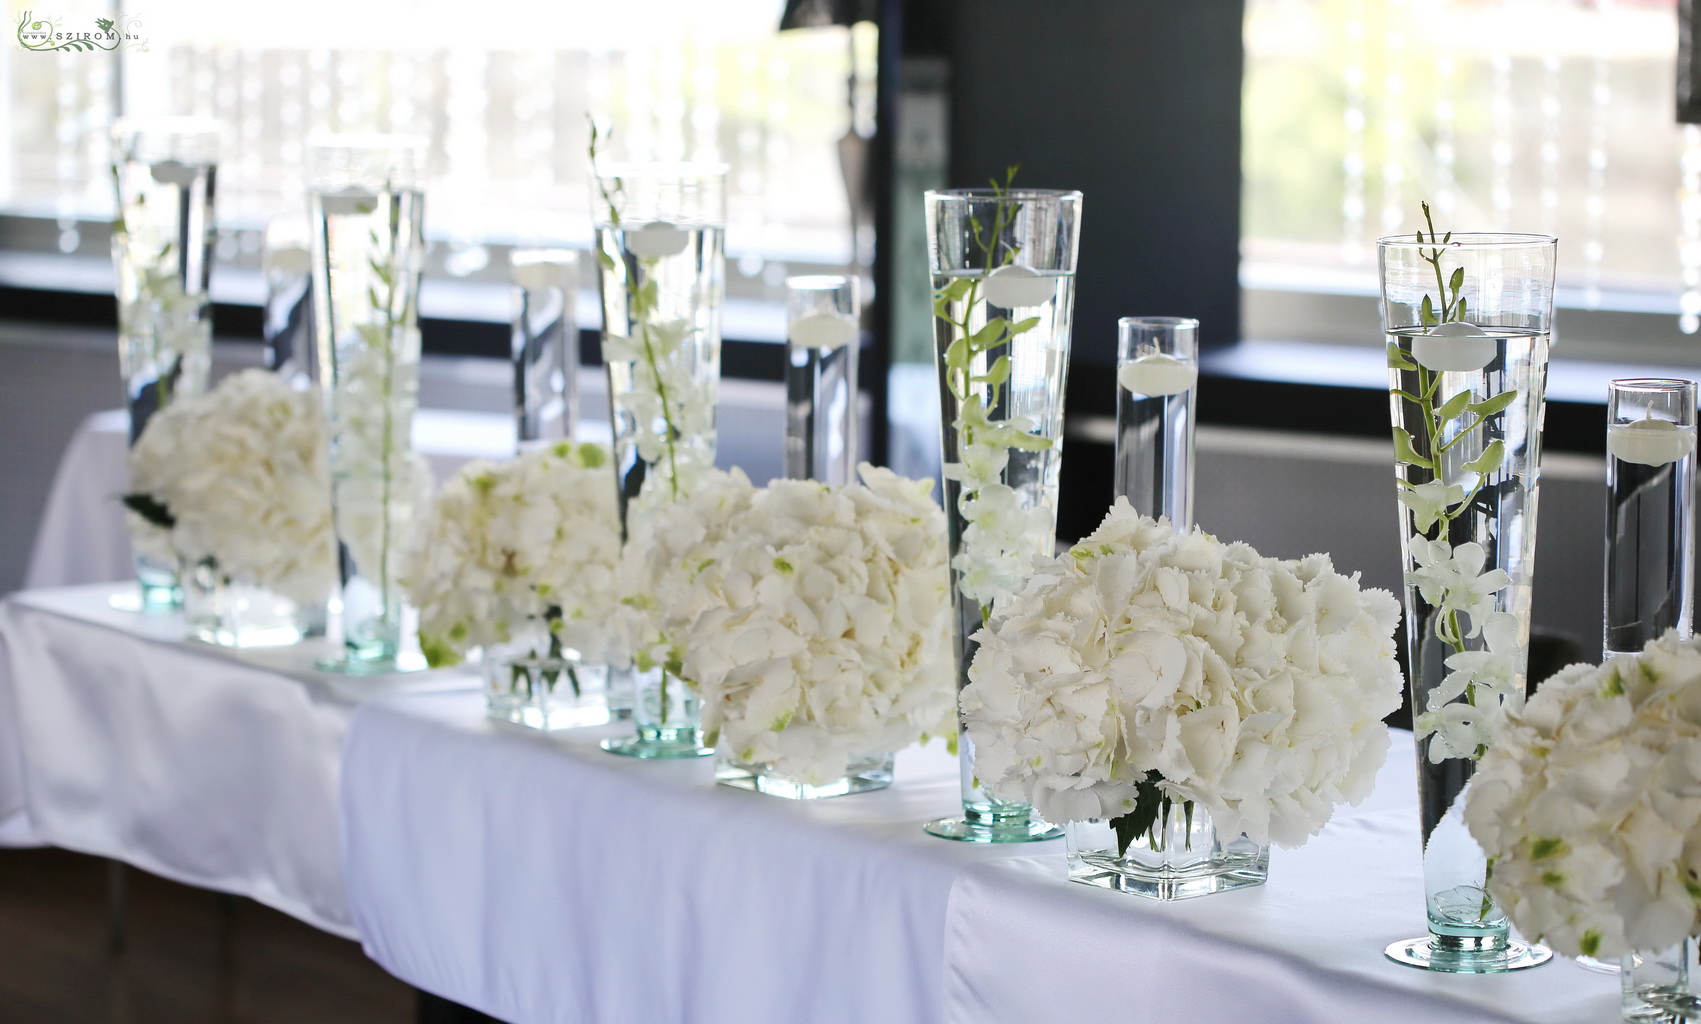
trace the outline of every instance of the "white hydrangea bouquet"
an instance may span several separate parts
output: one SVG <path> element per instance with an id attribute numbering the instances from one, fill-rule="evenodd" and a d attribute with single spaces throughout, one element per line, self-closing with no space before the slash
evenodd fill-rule
<path id="1" fill-rule="evenodd" d="M 564 647 L 593 663 L 604 656 L 609 634 L 609 609 L 617 603 L 616 575 L 621 545 L 613 481 L 604 447 L 564 442 L 521 454 L 506 462 L 471 461 L 436 493 L 414 536 L 403 580 L 411 603 L 420 610 L 419 633 L 422 651 L 433 666 L 459 663 L 474 647 L 548 645 L 535 653 L 561 657 Z"/>
<path id="2" fill-rule="evenodd" d="M 1669 633 L 1636 655 L 1615 656 L 1600 666 L 1574 664 L 1541 684 L 1522 710 L 1506 715 L 1470 783 L 1463 817 L 1490 860 L 1489 890 L 1521 933 L 1569 956 L 1617 957 L 1628 952 L 1660 953 L 1701 931 L 1701 645 Z"/>
<path id="3" fill-rule="evenodd" d="M 706 732 L 722 757 L 722 780 L 784 795 L 805 796 L 872 788 L 890 779 L 891 755 L 928 734 L 950 733 L 955 723 L 949 656 L 949 598 L 942 512 L 930 496 L 931 482 L 910 480 L 864 464 L 860 484 L 834 488 L 810 481 L 778 480 L 758 490 L 740 472 L 716 473 L 695 495 L 646 522 L 630 563 L 637 603 L 651 610 L 650 633 L 639 662 L 663 663 L 696 687 Z M 866 772 L 862 785 L 844 782 Z"/>
<path id="4" fill-rule="evenodd" d="M 1101 840 L 1116 849 L 1090 852 L 1116 863 L 1136 847 L 1165 853 L 1166 836 L 1179 834 L 1183 846 L 1214 825 L 1216 835 L 1295 847 L 1322 829 L 1338 802 L 1356 803 L 1369 793 L 1389 743 L 1382 718 L 1400 706 L 1402 682 L 1392 637 L 1400 612 L 1393 596 L 1336 573 L 1325 554 L 1294 562 L 1265 558 L 1245 544 L 1224 544 L 1197 529 L 1185 534 L 1137 513 L 1120 497 L 1101 526 L 1062 556 L 1036 561 L 1034 573 L 975 636 L 980 646 L 960 697 L 981 780 L 1003 799 L 1029 801 L 1049 822 L 1097 822 Z M 1078 829 L 1070 831 L 1072 865 L 1090 851 L 1076 848 Z"/>
<path id="5" fill-rule="evenodd" d="M 141 552 L 192 572 L 210 573 L 219 581 L 261 586 L 303 605 L 325 600 L 336 581 L 335 543 L 332 529 L 326 435 L 322 410 L 315 394 L 297 391 L 270 371 L 251 369 L 228 376 L 207 394 L 180 398 L 153 416 L 130 452 L 131 491 L 123 497 L 134 542 Z"/>

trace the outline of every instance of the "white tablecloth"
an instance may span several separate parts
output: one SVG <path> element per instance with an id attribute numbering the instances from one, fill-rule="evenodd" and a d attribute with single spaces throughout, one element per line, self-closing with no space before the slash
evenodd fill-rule
<path id="1" fill-rule="evenodd" d="M 1388 962 L 1381 951 L 1390 943 L 1426 931 L 1411 734 L 1398 732 L 1375 793 L 1359 808 L 1342 809 L 1322 834 L 1297 851 L 1273 850 L 1268 884 L 1165 905 L 1066 881 L 1062 852 L 979 865 L 959 877 L 951 894 L 945 944 L 947 1020 L 953 1024 L 990 1024 L 1061 1020 L 1168 1024 L 1183 1020 L 1324 1024 L 1364 1021 L 1379 1024 L 1481 1024 L 1512 1021 L 1548 1024 L 1609 1023 L 1619 1018 L 1618 979 L 1585 971 L 1567 959 L 1499 976 L 1442 975 Z"/>
<path id="2" fill-rule="evenodd" d="M 33 589 L 128 579 L 135 573 L 120 498 L 127 480 L 128 416 L 120 409 L 89 416 L 73 437 L 60 462 L 41 521 L 26 578 L 26 587 Z M 436 479 L 443 480 L 473 458 L 506 459 L 514 450 L 513 417 L 492 414 L 423 409 L 416 414 L 413 429 L 414 448 L 426 455 Z M 591 440 L 608 440 L 608 424 L 588 421 L 582 424 L 582 435 Z"/>
<path id="3" fill-rule="evenodd" d="M 596 1021 L 623 1024 L 917 1024 L 941 1020 L 943 928 L 952 881 L 966 866 L 1032 851 L 1032 846 L 990 848 L 945 842 L 923 834 L 921 823 L 958 808 L 957 763 L 938 745 L 901 754 L 893 789 L 818 802 L 792 802 L 714 785 L 711 761 L 637 762 L 596 750 L 597 739 L 630 730 L 629 724 L 540 736 L 490 722 L 472 695 L 409 695 L 363 705 L 351 727 L 344 771 L 345 868 L 355 919 L 369 955 L 404 981 L 516 1024 Z"/>
<path id="4" fill-rule="evenodd" d="M 248 896 L 332 933 L 354 937 L 341 872 L 337 790 L 347 725 L 360 701 L 401 689 L 466 688 L 474 681 L 450 672 L 351 679 L 310 668 L 327 650 L 323 643 L 237 654 L 181 641 L 183 625 L 177 616 L 147 616 L 113 610 L 107 600 L 118 587 L 103 585 L 17 593 L 0 603 L 0 758 L 0 819 L 12 810 L 9 830 L 51 845 L 114 858 L 186 884 Z"/>

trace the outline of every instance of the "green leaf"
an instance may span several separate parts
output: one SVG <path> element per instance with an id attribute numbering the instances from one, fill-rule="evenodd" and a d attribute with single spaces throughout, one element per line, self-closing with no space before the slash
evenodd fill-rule
<path id="1" fill-rule="evenodd" d="M 1462 414 L 1468 406 L 1473 393 L 1467 389 L 1455 395 L 1441 406 L 1436 415 L 1439 421 L 1444 423 L 1453 420 Z"/>
<path id="2" fill-rule="evenodd" d="M 1427 293 L 1423 297 L 1420 308 L 1420 315 L 1422 322 L 1425 326 L 1432 326 L 1438 323 L 1431 297 Z"/>
<path id="3" fill-rule="evenodd" d="M 1423 404 L 1421 399 L 1417 396 L 1409 392 L 1399 389 L 1393 389 L 1390 393 L 1395 397 L 1400 398 L 1418 404 Z"/>
<path id="4" fill-rule="evenodd" d="M 1409 433 L 1402 428 L 1393 427 L 1393 437 L 1396 459 L 1401 462 L 1433 469 L 1433 463 L 1428 459 L 1420 455 L 1416 451 Z"/>
<path id="5" fill-rule="evenodd" d="M 1486 476 L 1499 468 L 1504 460 L 1504 445 L 1502 441 L 1496 440 L 1487 446 L 1479 457 L 1466 464 L 1463 468 L 1467 471 Z"/>
<path id="6" fill-rule="evenodd" d="M 999 386 L 1003 384 L 1009 379 L 1011 364 L 1008 355 L 998 357 L 984 376 L 974 378 L 975 382 Z"/>
<path id="7" fill-rule="evenodd" d="M 1462 322 L 1466 320 L 1466 312 L 1467 306 L 1465 297 L 1460 296 L 1457 300 L 1455 315 L 1455 320 Z"/>
<path id="8" fill-rule="evenodd" d="M 1035 316 L 1017 322 L 1009 327 L 1009 332 L 1010 336 L 1020 335 L 1035 328 L 1040 322 L 1040 317 Z"/>
<path id="9" fill-rule="evenodd" d="M 963 300 L 974 286 L 975 282 L 972 278 L 956 278 L 951 283 L 941 290 L 941 294 L 949 301 L 955 302 Z"/>
<path id="10" fill-rule="evenodd" d="M 1519 390 L 1513 389 L 1467 407 L 1469 411 L 1483 418 L 1499 413 L 1511 405 L 1519 396 Z"/>
<path id="11" fill-rule="evenodd" d="M 1418 368 L 1416 363 L 1395 343 L 1389 342 L 1387 346 L 1387 352 L 1388 364 L 1390 368 L 1410 371 Z"/>
<path id="12" fill-rule="evenodd" d="M 133 493 L 122 496 L 121 501 L 124 506 L 150 524 L 162 529 L 171 530 L 176 526 L 176 520 L 166 504 L 145 493 Z"/>
<path id="13" fill-rule="evenodd" d="M 1465 278 L 1465 272 L 1462 266 L 1455 269 L 1449 280 L 1449 289 L 1454 296 L 1457 296 L 1461 289 Z"/>
<path id="14" fill-rule="evenodd" d="M 614 259 L 608 252 L 599 249 L 597 255 L 599 264 L 605 269 L 612 272 L 616 269 L 616 263 Z"/>
<path id="15" fill-rule="evenodd" d="M 966 372 L 972 359 L 968 338 L 960 337 L 951 342 L 944 355 L 944 360 L 947 367 L 953 369 Z"/>
<path id="16" fill-rule="evenodd" d="M 971 351 L 976 354 L 990 350 L 1005 341 L 1009 327 L 1009 322 L 1003 318 L 994 318 L 986 323 L 982 328 L 969 336 L 968 340 Z"/>
<path id="17" fill-rule="evenodd" d="M 1156 783 L 1161 777 L 1157 771 L 1147 771 L 1146 777 L 1137 786 L 1135 805 L 1133 809 L 1124 815 L 1111 819 L 1110 823 L 1117 837 L 1119 857 L 1125 855 L 1130 845 L 1136 838 L 1152 834 L 1160 811 L 1166 799 Z"/>
<path id="18" fill-rule="evenodd" d="M 1024 451 L 1047 451 L 1053 446 L 1053 441 L 1043 436 L 1025 433 L 1017 433 L 1009 438 L 1011 448 Z"/>

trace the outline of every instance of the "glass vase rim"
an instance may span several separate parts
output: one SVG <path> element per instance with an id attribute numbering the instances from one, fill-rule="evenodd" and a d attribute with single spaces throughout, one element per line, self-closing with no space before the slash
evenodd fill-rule
<path id="1" fill-rule="evenodd" d="M 1549 248 L 1557 246 L 1557 236 L 1539 233 L 1481 231 L 1477 232 L 1452 232 L 1446 242 L 1418 241 L 1415 232 L 1384 236 L 1377 239 L 1378 248 L 1389 249 L 1433 248 L 1482 250 L 1487 249 Z"/>
<path id="2" fill-rule="evenodd" d="M 1609 381 L 1609 392 L 1620 391 L 1651 393 L 1694 393 L 1697 389 L 1697 381 L 1680 378 L 1640 377 L 1616 378 Z"/>
<path id="3" fill-rule="evenodd" d="M 417 151 L 423 156 L 429 152 L 429 136 L 416 133 L 364 132 L 319 132 L 309 135 L 303 142 L 303 155 L 316 151 L 340 150 L 363 151 L 368 153 Z"/>
<path id="4" fill-rule="evenodd" d="M 650 176 L 658 178 L 725 178 L 730 172 L 730 164 L 717 161 L 600 161 L 590 169 L 593 177 L 599 179 Z"/>
<path id="5" fill-rule="evenodd" d="M 999 190 L 988 187 L 932 189 L 926 191 L 925 198 L 929 201 L 961 201 L 1006 199 L 1025 200 L 1056 200 L 1064 203 L 1081 201 L 1083 194 L 1080 190 L 1065 189 L 1018 188 Z"/>
<path id="6" fill-rule="evenodd" d="M 784 284 L 786 288 L 807 291 L 831 290 L 843 287 L 854 279 L 850 275 L 840 274 L 805 274 L 785 277 Z"/>
<path id="7" fill-rule="evenodd" d="M 1117 322 L 1119 329 L 1123 327 L 1177 327 L 1198 329 L 1200 322 L 1197 318 L 1185 317 L 1157 316 L 1131 316 L 1119 318 Z"/>

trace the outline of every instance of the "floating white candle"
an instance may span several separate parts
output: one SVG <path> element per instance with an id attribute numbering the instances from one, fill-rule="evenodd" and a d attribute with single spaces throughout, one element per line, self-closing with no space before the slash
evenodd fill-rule
<path id="1" fill-rule="evenodd" d="M 1665 465 L 1679 460 L 1696 449 L 1697 433 L 1695 426 L 1681 426 L 1671 421 L 1655 419 L 1646 419 L 1627 423 L 1609 425 L 1607 447 L 1610 456 L 1625 462 L 1653 466 Z"/>
<path id="2" fill-rule="evenodd" d="M 788 338 L 795 345 L 808 348 L 827 349 L 837 349 L 854 341 L 858 333 L 858 326 L 854 318 L 834 312 L 818 311 L 791 321 L 788 325 Z"/>
<path id="3" fill-rule="evenodd" d="M 625 248 L 640 259 L 657 259 L 677 254 L 684 250 L 688 242 L 688 234 L 676 225 L 663 221 L 653 221 L 627 231 L 625 237 Z"/>
<path id="4" fill-rule="evenodd" d="M 1118 384 L 1132 393 L 1154 397 L 1184 393 L 1196 386 L 1198 371 L 1197 364 L 1182 361 L 1166 354 L 1152 353 L 1122 364 L 1117 371 Z"/>
<path id="5" fill-rule="evenodd" d="M 1040 275 L 1030 268 L 1011 264 L 997 268 L 986 277 L 983 287 L 984 298 L 992 305 L 1007 308 L 1031 307 L 1043 304 L 1054 296 L 1055 286 L 1051 279 Z"/>
<path id="6" fill-rule="evenodd" d="M 1464 322 L 1439 324 L 1426 334 L 1413 337 L 1412 356 L 1423 366 L 1434 371 L 1467 371 L 1483 368 L 1495 357 L 1495 341 L 1476 325 Z"/>

